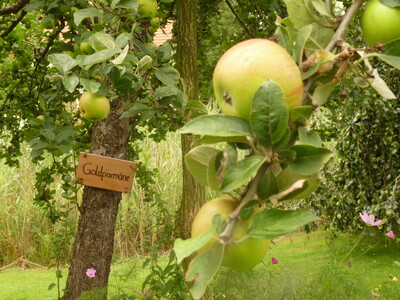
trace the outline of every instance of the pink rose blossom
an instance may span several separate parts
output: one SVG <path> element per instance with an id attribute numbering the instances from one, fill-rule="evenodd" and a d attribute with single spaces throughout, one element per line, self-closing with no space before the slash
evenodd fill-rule
<path id="1" fill-rule="evenodd" d="M 274 257 L 273 256 L 271 260 L 272 264 L 279 264 L 279 261 Z"/>
<path id="2" fill-rule="evenodd" d="M 395 239 L 395 235 L 392 230 L 388 232 L 387 231 L 387 235 L 388 237 L 393 239 L 394 237 Z"/>
<path id="3" fill-rule="evenodd" d="M 96 276 L 96 270 L 92 268 L 88 269 L 87 268 L 86 275 L 91 278 L 92 278 Z"/>
<path id="4" fill-rule="evenodd" d="M 372 215 L 368 215 L 368 213 L 365 213 L 361 214 L 361 213 L 359 214 L 361 218 L 367 225 L 374 226 L 378 226 L 383 224 L 382 221 L 383 220 L 376 220 L 375 222 L 375 216 L 371 214 Z"/>

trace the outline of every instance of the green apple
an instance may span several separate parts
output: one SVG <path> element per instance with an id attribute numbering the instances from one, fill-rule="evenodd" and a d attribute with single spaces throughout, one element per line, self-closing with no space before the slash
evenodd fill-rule
<path id="1" fill-rule="evenodd" d="M 365 40 L 369 47 L 373 47 L 377 43 L 381 43 L 385 44 L 400 38 L 400 7 L 388 7 L 383 4 L 378 0 L 370 0 L 367 4 L 363 13 L 361 21 L 362 28 Z"/>
<path id="2" fill-rule="evenodd" d="M 142 19 L 150 19 L 154 18 L 157 12 L 158 8 L 157 1 L 155 0 L 138 0 L 139 7 L 138 9 L 139 17 Z"/>
<path id="3" fill-rule="evenodd" d="M 88 42 L 82 42 L 80 45 L 80 50 L 82 54 L 89 55 L 94 53 L 95 52 L 93 48 L 92 48 Z"/>
<path id="4" fill-rule="evenodd" d="M 301 105 L 303 97 L 303 84 L 300 71 L 294 60 L 284 48 L 275 42 L 265 39 L 251 39 L 241 42 L 228 49 L 220 58 L 214 70 L 213 78 L 214 94 L 223 114 L 237 116 L 249 120 L 252 100 L 256 92 L 263 83 L 268 80 L 275 81 L 282 89 L 284 93 L 286 104 L 291 108 Z"/>
<path id="5" fill-rule="evenodd" d="M 42 26 L 47 29 L 54 29 L 54 28 L 56 24 L 56 20 L 54 16 L 52 15 L 46 15 L 42 20 Z"/>
<path id="6" fill-rule="evenodd" d="M 87 120 L 91 122 L 96 122 L 100 121 L 105 118 L 108 114 L 110 110 L 110 104 L 108 99 L 104 96 L 98 95 L 90 92 L 86 92 L 81 95 L 79 102 L 79 108 L 82 116 Z"/>
<path id="7" fill-rule="evenodd" d="M 245 271 L 251 269 L 261 262 L 268 250 L 270 245 L 270 240 L 264 239 L 247 238 L 241 241 L 246 234 L 250 220 L 244 220 L 240 219 L 235 225 L 233 232 L 233 240 L 242 242 L 232 244 L 226 246 L 222 262 L 222 265 L 237 271 Z M 214 216 L 220 214 L 227 222 L 229 216 L 236 208 L 240 202 L 235 199 L 227 197 L 221 197 L 210 200 L 202 206 L 196 215 L 192 224 L 192 237 L 195 237 L 212 228 L 212 220 Z M 212 239 L 197 252 L 202 253 L 208 251 L 218 243 L 217 237 L 218 239 L 217 233 L 214 234 L 215 239 Z"/>

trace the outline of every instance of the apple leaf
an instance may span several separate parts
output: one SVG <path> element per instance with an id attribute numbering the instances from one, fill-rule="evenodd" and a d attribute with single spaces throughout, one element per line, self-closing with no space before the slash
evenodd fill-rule
<path id="1" fill-rule="evenodd" d="M 83 78 L 82 79 L 81 77 L 80 82 L 84 88 L 86 90 L 92 93 L 96 93 L 99 89 L 101 85 L 99 82 L 94 81 Z"/>
<path id="2" fill-rule="evenodd" d="M 129 47 L 129 45 L 126 45 L 122 52 L 114 59 L 110 61 L 115 65 L 122 64 L 126 57 L 128 53 Z"/>
<path id="3" fill-rule="evenodd" d="M 289 167 L 287 167 L 278 174 L 276 178 L 279 189 L 280 192 L 284 191 L 290 188 L 294 184 L 300 180 L 305 179 L 306 181 L 302 188 L 296 190 L 290 193 L 286 196 L 279 200 L 299 199 L 303 199 L 307 197 L 318 188 L 319 184 L 319 179 L 317 173 L 307 176 L 299 174 L 295 172 Z"/>
<path id="4" fill-rule="evenodd" d="M 385 53 L 386 55 L 395 56 L 400 56 L 400 39 L 398 39 L 386 44 L 385 47 Z"/>
<path id="5" fill-rule="evenodd" d="M 120 0 L 118 4 L 118 7 L 129 9 L 135 9 L 135 10 L 139 7 L 139 3 L 138 0 Z"/>
<path id="6" fill-rule="evenodd" d="M 168 85 L 174 85 L 178 83 L 180 76 L 179 72 L 175 69 L 171 67 L 162 67 L 157 69 L 156 69 L 154 73 L 158 80 L 160 80 L 163 84 Z"/>
<path id="7" fill-rule="evenodd" d="M 213 144 L 225 142 L 228 143 L 241 143 L 248 144 L 248 141 L 245 136 L 224 137 L 213 136 L 201 136 L 201 137 L 194 141 L 192 145 L 195 146 L 207 144 Z"/>
<path id="8" fill-rule="evenodd" d="M 218 244 L 217 246 L 208 251 L 198 255 L 192 260 L 188 268 L 186 275 L 186 281 L 192 282 L 192 286 L 190 290 L 193 299 L 200 299 L 203 295 L 208 285 L 211 281 L 217 272 L 222 260 L 224 247 L 222 244 Z"/>
<path id="9" fill-rule="evenodd" d="M 293 56 L 297 64 L 300 64 L 302 61 L 304 49 L 305 45 L 311 34 L 312 30 L 312 26 L 311 24 L 303 26 L 299 30 L 296 39 L 296 45 Z"/>
<path id="10" fill-rule="evenodd" d="M 94 64 L 101 63 L 106 61 L 113 57 L 115 55 L 121 52 L 121 49 L 117 48 L 113 48 L 111 49 L 106 49 L 98 51 L 93 54 L 89 55 L 83 57 L 82 65 L 87 67 L 85 68 L 88 69 Z"/>
<path id="11" fill-rule="evenodd" d="M 270 239 L 287 234 L 308 223 L 313 222 L 318 220 L 318 217 L 308 211 L 292 210 L 287 211 L 283 210 L 275 209 L 267 209 L 262 211 L 257 214 L 251 219 L 247 235 L 254 238 L 263 239 Z"/>
<path id="12" fill-rule="evenodd" d="M 252 136 L 251 129 L 249 123 L 245 120 L 241 118 L 233 116 L 221 115 L 207 115 L 205 116 L 201 116 L 189 122 L 183 127 L 178 131 L 181 133 L 212 136 L 225 137 Z"/>
<path id="13" fill-rule="evenodd" d="M 272 81 L 265 81 L 257 91 L 252 101 L 252 107 L 250 115 L 250 125 L 255 135 L 265 147 L 270 147 L 275 143 L 282 139 L 288 128 L 288 124 L 289 114 L 287 106 L 284 100 L 284 95 L 282 90 L 279 85 Z"/>
<path id="14" fill-rule="evenodd" d="M 290 119 L 293 123 L 300 124 L 305 124 L 306 122 L 311 116 L 314 110 L 313 106 L 309 105 L 310 106 L 300 106 L 292 108 L 289 111 L 290 115 Z"/>
<path id="15" fill-rule="evenodd" d="M 115 48 L 115 43 L 113 37 L 105 32 L 100 31 L 93 34 L 89 37 L 89 43 L 94 50 L 98 51 L 106 49 L 110 49 Z"/>
<path id="16" fill-rule="evenodd" d="M 323 165 L 331 156 L 331 151 L 325 148 L 313 146 L 314 145 L 294 145 L 289 149 L 296 152 L 296 157 L 294 161 L 289 161 L 288 164 L 295 172 L 304 175 L 310 175 L 318 171 Z"/>
<path id="17" fill-rule="evenodd" d="M 67 90 L 67 91 L 71 93 L 74 92 L 74 91 L 76 87 L 79 83 L 79 78 L 75 76 L 71 76 L 65 75 L 62 77 L 62 81 L 64 86 Z"/>
<path id="18" fill-rule="evenodd" d="M 193 238 L 188 238 L 190 239 L 183 240 L 179 238 L 175 240 L 174 245 L 174 251 L 177 258 L 177 262 L 179 265 L 182 261 L 182 260 L 189 256 L 202 247 L 212 238 L 213 233 L 213 229 L 211 229 Z"/>
<path id="19" fill-rule="evenodd" d="M 249 156 L 240 161 L 235 165 L 228 169 L 222 181 L 220 190 L 223 192 L 229 192 L 235 189 L 240 187 L 250 179 L 258 170 L 265 161 L 265 157 L 261 156 Z"/>
<path id="20" fill-rule="evenodd" d="M 96 17 L 102 17 L 103 15 L 103 11 L 92 7 L 93 8 L 86 8 L 78 10 L 74 12 L 74 22 L 76 26 L 79 26 L 83 19 L 84 20 L 85 18 Z"/>
<path id="21" fill-rule="evenodd" d="M 390 7 L 400 7 L 400 3 L 399 0 L 378 0 L 384 5 Z"/>
<path id="22" fill-rule="evenodd" d="M 49 54 L 48 58 L 51 64 L 64 74 L 66 73 L 74 67 L 78 65 L 78 61 L 77 61 L 70 56 L 66 54 Z"/>
<path id="23" fill-rule="evenodd" d="M 315 20 L 313 16 L 309 11 L 306 6 L 304 2 L 306 1 L 304 0 L 287 0 L 283 1 L 285 2 L 287 9 L 288 14 L 290 19 L 291 19 L 293 24 L 296 24 L 296 26 L 300 27 L 313 23 Z M 309 0 L 305 0 L 308 2 L 309 2 Z"/>
<path id="24" fill-rule="evenodd" d="M 301 144 L 308 144 L 313 145 L 319 147 L 322 145 L 322 141 L 320 137 L 317 132 L 312 131 L 308 131 L 306 127 L 303 126 L 298 128 L 298 132 L 299 140 Z"/>
<path id="25" fill-rule="evenodd" d="M 210 186 L 214 190 L 219 191 L 219 184 L 217 178 L 217 167 L 216 165 L 218 156 L 222 155 L 222 151 L 216 149 L 211 147 L 205 146 L 200 146 L 193 148 L 190 152 L 185 155 L 185 159 L 186 165 L 189 171 L 194 178 L 200 183 L 206 186 Z"/>
<path id="26" fill-rule="evenodd" d="M 388 55 L 384 54 L 376 53 L 376 56 L 383 61 L 397 69 L 400 70 L 400 57 L 398 56 Z"/>
<path id="27" fill-rule="evenodd" d="M 320 106 L 321 106 L 326 103 L 326 102 L 329 98 L 330 95 L 336 86 L 336 84 L 332 82 L 326 82 L 328 83 L 320 84 L 314 90 L 312 98 L 314 103 Z"/>
<path id="28" fill-rule="evenodd" d="M 265 200 L 269 198 L 271 195 L 279 193 L 279 189 L 277 180 L 271 168 L 269 168 L 265 175 L 262 177 L 258 185 L 257 190 L 257 194 L 261 200 Z"/>

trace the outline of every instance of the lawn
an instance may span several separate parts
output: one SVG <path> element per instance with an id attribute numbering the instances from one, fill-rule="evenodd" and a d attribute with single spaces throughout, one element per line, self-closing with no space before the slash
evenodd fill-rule
<path id="1" fill-rule="evenodd" d="M 243 273 L 237 273 L 224 269 L 219 272 L 212 285 L 217 299 L 286 299 L 315 299 L 322 300 L 349 299 L 354 300 L 374 299 L 371 291 L 377 288 L 381 299 L 389 299 L 398 300 L 400 293 L 400 281 L 394 281 L 400 278 L 400 245 L 386 239 L 369 236 L 365 236 L 358 242 L 359 236 L 355 235 L 340 235 L 334 238 L 327 232 L 320 231 L 309 234 L 301 233 L 291 234 L 276 240 L 269 253 L 264 260 L 264 264 L 259 265 L 255 270 Z M 24 271 L 18 268 L 11 268 L 0 272 L 0 299 L 19 300 L 25 299 L 36 300 L 57 299 L 57 288 L 48 291 L 48 285 L 56 282 L 55 270 L 28 269 Z M 140 291 L 142 282 L 149 272 L 142 268 L 143 261 L 137 257 L 128 260 L 119 262 L 113 264 L 109 281 L 110 285 L 109 292 L 110 297 L 115 299 L 118 294 L 123 292 L 132 295 Z M 278 260 L 279 264 L 271 264 L 272 256 Z M 61 280 L 61 286 L 65 285 L 65 276 Z M 67 269 L 61 271 L 66 276 Z"/>

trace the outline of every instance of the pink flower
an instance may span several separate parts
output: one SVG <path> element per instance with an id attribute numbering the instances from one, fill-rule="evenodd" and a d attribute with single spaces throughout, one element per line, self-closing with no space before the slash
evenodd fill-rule
<path id="1" fill-rule="evenodd" d="M 271 260 L 272 264 L 279 264 L 278 260 L 274 257 L 273 256 Z"/>
<path id="2" fill-rule="evenodd" d="M 379 297 L 381 296 L 373 291 L 371 291 L 371 293 L 373 296 L 374 297 Z"/>
<path id="3" fill-rule="evenodd" d="M 379 220 L 375 221 L 375 216 L 371 214 L 372 215 L 368 215 L 368 213 L 365 213 L 361 214 L 361 213 L 359 214 L 361 218 L 367 225 L 374 226 L 382 225 L 382 220 Z"/>
<path id="4" fill-rule="evenodd" d="M 86 275 L 91 278 L 92 278 L 96 276 L 95 273 L 96 275 L 96 270 L 92 268 L 88 269 L 87 268 Z"/>
<path id="5" fill-rule="evenodd" d="M 387 235 L 388 237 L 393 239 L 394 237 L 395 239 L 395 235 L 392 230 L 388 232 L 387 231 Z"/>

